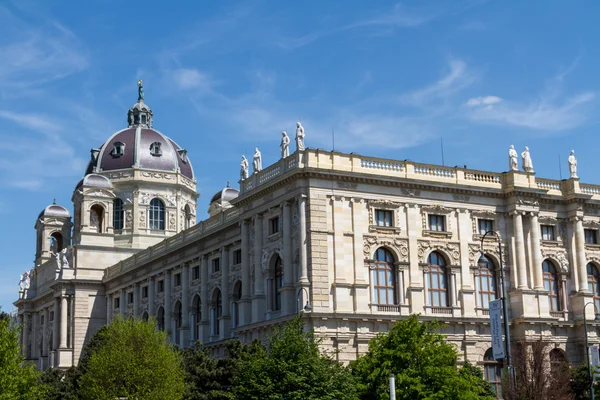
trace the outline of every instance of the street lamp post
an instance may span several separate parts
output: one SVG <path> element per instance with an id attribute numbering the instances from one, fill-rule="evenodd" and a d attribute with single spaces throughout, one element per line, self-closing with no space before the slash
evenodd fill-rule
<path id="1" fill-rule="evenodd" d="M 298 291 L 297 298 L 297 312 L 302 312 L 303 310 L 307 312 L 311 312 L 312 308 L 309 302 L 309 295 L 308 290 L 304 287 L 303 286 L 299 292 Z M 302 293 L 305 292 L 306 294 L 306 303 L 303 309 L 300 306 L 300 294 Z"/>
<path id="2" fill-rule="evenodd" d="M 478 266 L 485 267 L 489 265 L 489 260 L 484 256 L 483 245 L 485 237 L 489 234 L 493 234 L 497 238 L 498 242 L 501 289 L 501 299 L 503 319 L 503 324 L 505 340 L 505 344 L 506 356 L 505 355 L 506 366 L 509 372 L 510 381 L 514 380 L 511 359 L 510 337 L 508 316 L 506 304 L 506 296 L 504 278 L 504 272 L 502 258 L 502 250 L 500 237 L 496 231 L 486 231 L 482 237 L 480 247 L 481 251 L 481 255 L 478 261 Z"/>
<path id="3" fill-rule="evenodd" d="M 588 339 L 587 323 L 586 314 L 585 310 L 587 306 L 595 303 L 589 302 L 584 305 L 583 311 L 584 323 L 585 341 L 586 355 L 588 371 L 588 376 L 590 384 L 590 400 L 594 400 L 594 396 L 593 377 L 591 368 L 590 355 Z"/>

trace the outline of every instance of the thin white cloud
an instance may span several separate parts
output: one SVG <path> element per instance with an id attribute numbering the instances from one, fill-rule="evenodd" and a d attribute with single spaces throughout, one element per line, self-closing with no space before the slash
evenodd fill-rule
<path id="1" fill-rule="evenodd" d="M 472 85 L 478 78 L 477 74 L 469 69 L 467 64 L 463 60 L 454 59 L 449 62 L 447 73 L 437 81 L 425 87 L 400 96 L 400 102 L 407 105 L 418 106 L 423 106 L 437 100 L 442 100 L 447 98 Z"/>
<path id="2" fill-rule="evenodd" d="M 29 114 L 21 114 L 12 112 L 5 110 L 0 110 L 0 118 L 6 119 L 14 122 L 20 125 L 29 129 L 36 130 L 45 130 L 56 131 L 61 128 L 55 123 L 44 117 L 39 115 Z"/>
<path id="3" fill-rule="evenodd" d="M 471 98 L 464 104 L 468 107 L 486 106 L 495 104 L 500 102 L 503 100 L 499 97 L 495 96 L 484 96 L 480 97 Z"/>
<path id="4" fill-rule="evenodd" d="M 212 84 L 211 80 L 205 73 L 193 68 L 180 68 L 167 72 L 172 78 L 177 88 L 181 90 L 207 90 L 211 88 Z"/>

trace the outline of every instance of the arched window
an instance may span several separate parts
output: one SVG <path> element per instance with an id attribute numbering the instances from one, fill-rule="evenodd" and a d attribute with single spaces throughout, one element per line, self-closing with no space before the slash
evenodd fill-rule
<path id="1" fill-rule="evenodd" d="M 157 326 L 159 330 L 165 330 L 165 322 L 164 309 L 162 306 L 158 308 L 157 315 Z"/>
<path id="2" fill-rule="evenodd" d="M 117 198 L 113 200 L 113 227 L 115 230 L 119 230 L 123 229 L 124 223 L 124 215 L 123 202 L 121 199 Z"/>
<path id="3" fill-rule="evenodd" d="M 216 289 L 213 293 L 213 298 L 211 312 L 211 336 L 218 336 L 220 333 L 219 320 L 222 315 L 222 297 L 220 289 Z"/>
<path id="4" fill-rule="evenodd" d="M 543 260 L 543 272 L 544 286 L 548 293 L 548 297 L 549 301 L 550 311 L 560 311 L 562 307 L 560 302 L 559 283 L 558 276 L 555 268 L 552 262 L 548 260 Z"/>
<path id="5" fill-rule="evenodd" d="M 488 256 L 488 260 L 490 260 L 487 265 L 483 267 L 479 267 L 477 271 L 477 276 L 476 283 L 477 281 L 478 299 L 478 306 L 483 309 L 489 309 L 489 302 L 496 299 L 496 290 L 495 267 L 491 262 L 490 258 Z"/>
<path id="6" fill-rule="evenodd" d="M 491 348 L 486 351 L 484 357 L 484 379 L 491 384 L 492 387 L 498 398 L 502 397 L 501 396 L 501 380 L 502 364 L 493 358 L 493 352 Z"/>
<path id="7" fill-rule="evenodd" d="M 240 318 L 239 317 L 239 303 L 242 296 L 242 286 L 240 281 L 237 281 L 234 287 L 233 292 L 232 315 L 233 328 L 238 327 Z"/>
<path id="8" fill-rule="evenodd" d="M 180 344 L 179 331 L 181 327 L 182 323 L 182 309 L 181 302 L 177 301 L 174 308 L 175 324 L 175 332 L 173 332 L 174 340 L 175 344 Z"/>
<path id="9" fill-rule="evenodd" d="M 50 239 L 50 249 L 52 253 L 56 253 L 60 252 L 63 248 L 63 241 L 62 234 L 58 232 L 55 232 L 51 234 Z"/>
<path id="10" fill-rule="evenodd" d="M 201 336 L 201 326 L 202 328 L 201 322 L 202 318 L 201 309 L 201 301 L 200 296 L 196 295 L 193 300 L 192 305 L 192 319 L 193 319 L 192 323 L 192 327 L 194 330 L 194 341 L 200 340 Z"/>
<path id="11" fill-rule="evenodd" d="M 277 311 L 281 310 L 281 293 L 280 291 L 283 286 L 283 268 L 281 258 L 277 255 L 274 266 L 273 275 L 271 287 L 271 305 L 273 311 Z"/>
<path id="12" fill-rule="evenodd" d="M 392 305 L 397 304 L 396 297 L 396 284 L 394 263 L 394 259 L 391 253 L 387 250 L 383 248 L 379 248 L 375 253 L 375 263 L 371 270 L 372 298 L 373 304 L 388 305 Z"/>
<path id="13" fill-rule="evenodd" d="M 149 317 L 148 313 L 149 312 L 145 311 L 143 312 L 141 317 L 143 321 L 148 321 Z"/>
<path id="14" fill-rule="evenodd" d="M 186 204 L 184 208 L 184 229 L 188 229 L 191 225 L 191 211 L 189 205 Z"/>
<path id="15" fill-rule="evenodd" d="M 428 271 L 426 274 L 426 285 L 428 293 L 428 305 L 435 307 L 448 307 L 448 293 L 446 267 L 446 262 L 443 256 L 439 253 L 434 251 L 428 256 Z"/>
<path id="16" fill-rule="evenodd" d="M 592 263 L 587 263 L 588 285 L 588 289 L 594 295 L 595 312 L 598 313 L 600 312 L 600 274 L 597 267 Z"/>
<path id="17" fill-rule="evenodd" d="M 151 230 L 165 230 L 165 210 L 164 203 L 159 199 L 155 198 L 150 201 L 149 218 L 149 224 Z"/>
<path id="18" fill-rule="evenodd" d="M 549 354 L 550 359 L 551 373 L 554 376 L 560 372 L 562 368 L 568 369 L 568 361 L 565 353 L 562 349 L 556 348 L 551 350 Z"/>
<path id="19" fill-rule="evenodd" d="M 93 232 L 103 233 L 103 220 L 104 210 L 102 206 L 96 204 L 91 207 L 90 212 L 90 227 Z"/>

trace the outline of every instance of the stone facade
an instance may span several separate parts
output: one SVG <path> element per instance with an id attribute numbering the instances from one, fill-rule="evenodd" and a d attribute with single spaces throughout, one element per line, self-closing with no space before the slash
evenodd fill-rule
<path id="1" fill-rule="evenodd" d="M 54 257 L 36 266 L 31 286 L 21 292 L 17 304 L 24 327 L 22 338 L 27 357 L 47 366 L 67 367 L 78 362 L 83 344 L 103 325 L 119 314 L 153 318 L 183 348 L 198 340 L 212 345 L 218 354 L 225 340 L 236 336 L 245 342 L 268 335 L 273 326 L 288 320 L 310 303 L 310 310 L 303 312 L 307 325 L 323 338 L 324 349 L 335 350 L 340 361 L 347 362 L 368 350 L 368 341 L 411 313 L 420 313 L 423 320 L 438 319 L 446 323 L 443 332 L 458 347 L 461 357 L 481 365 L 491 344 L 487 301 L 500 297 L 499 264 L 504 265 L 512 340 L 547 340 L 574 364 L 584 359 L 582 313 L 587 302 L 600 302 L 598 267 L 600 263 L 600 186 L 580 184 L 578 177 L 560 181 L 537 178 L 533 173 L 514 171 L 494 173 L 308 149 L 300 150 L 240 182 L 240 192 L 219 213 L 212 208 L 212 217 L 187 227 L 182 219 L 185 204 L 195 209 L 195 188 L 177 173 L 97 172 L 109 178 L 114 188 L 90 193 L 85 186 L 73 196 L 77 215 L 85 216 L 93 204 L 118 197 L 129 202 L 124 211 L 135 215 L 129 228 L 115 231 L 109 210 L 103 232 L 86 232 L 86 225 L 75 220 L 74 244 L 66 249 L 72 260 L 69 268 L 58 268 Z M 163 231 L 146 230 L 141 221 L 150 197 L 164 198 L 168 223 Z M 598 343 L 594 308 L 587 307 L 591 343 Z M 484 252 L 493 264 L 488 270 L 477 267 L 482 241 Z M 494 235 L 482 239 L 483 231 L 496 230 L 500 239 L 502 258 Z"/>

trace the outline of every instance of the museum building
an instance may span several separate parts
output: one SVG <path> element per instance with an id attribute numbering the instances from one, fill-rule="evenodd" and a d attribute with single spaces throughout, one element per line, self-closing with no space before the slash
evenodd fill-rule
<path id="1" fill-rule="evenodd" d="M 419 313 L 423 320 L 437 319 L 446 323 L 443 332 L 457 347 L 461 356 L 485 368 L 487 379 L 497 383 L 501 365 L 492 360 L 488 302 L 500 297 L 499 264 L 504 265 L 511 336 L 514 341 L 543 339 L 551 343 L 550 360 L 577 363 L 584 359 L 583 311 L 587 312 L 590 344 L 598 342 L 595 314 L 600 308 L 600 186 L 581 184 L 575 174 L 563 181 L 537 178 L 529 157 L 526 171 L 516 170 L 512 153 L 508 172 L 497 173 L 304 148 L 304 129 L 298 124 L 295 151 L 290 153 L 282 140 L 282 159 L 263 169 L 257 148 L 251 175 L 244 157 L 238 191 L 228 185 L 212 197 L 207 218 L 196 223 L 196 180 L 188 152 L 152 126 L 152 113 L 141 92 L 137 103 L 128 111 L 128 127 L 113 134 L 97 149 L 92 149 L 88 169 L 73 191 L 73 213 L 56 203 L 45 207 L 36 220 L 37 243 L 34 268 L 24 273 L 16 306 L 23 328 L 21 338 L 25 355 L 42 369 L 53 367 L 66 368 L 78 363 L 83 346 L 99 328 L 118 315 L 154 318 L 174 343 L 185 348 L 198 340 L 221 352 L 225 340 L 235 337 L 247 342 L 268 335 L 271 329 L 301 312 L 306 323 L 341 362 L 348 362 L 367 351 L 369 340 L 412 313 Z M 481 249 L 490 263 L 478 266 Z M 497 236 L 482 236 L 486 231 L 497 231 Z"/>

